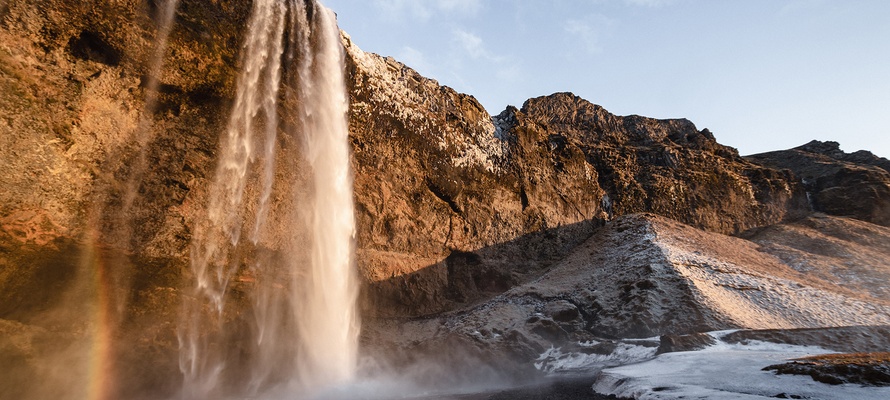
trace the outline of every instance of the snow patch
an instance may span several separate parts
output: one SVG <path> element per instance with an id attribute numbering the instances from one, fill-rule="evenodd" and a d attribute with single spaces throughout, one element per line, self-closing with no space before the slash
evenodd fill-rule
<path id="1" fill-rule="evenodd" d="M 441 92 L 452 90 L 440 86 L 437 81 L 423 77 L 415 71 L 392 58 L 364 52 L 353 43 L 347 34 L 341 33 L 348 56 L 352 58 L 365 79 L 355 80 L 356 89 L 367 96 L 368 102 L 355 102 L 351 105 L 353 113 L 369 115 L 372 107 L 376 113 L 389 116 L 396 120 L 404 122 L 406 129 L 427 137 L 443 153 L 452 154 L 451 163 L 457 167 L 480 167 L 492 173 L 501 173 L 509 151 L 509 142 L 504 139 L 504 125 L 497 125 L 481 108 L 478 120 L 468 120 L 464 127 L 459 124 L 444 124 L 437 120 L 448 118 L 443 107 L 460 108 L 455 103 L 447 104 L 464 95 L 443 96 Z M 446 104 L 440 104 L 443 98 Z"/>
<path id="2" fill-rule="evenodd" d="M 539 356 L 534 365 L 536 369 L 550 374 L 577 371 L 594 371 L 606 367 L 635 363 L 652 359 L 657 351 L 657 347 L 630 343 L 620 342 L 610 354 L 604 354 L 564 351 L 560 348 L 551 347 Z M 583 348 L 590 348 L 600 343 L 595 341 L 579 342 L 578 345 Z"/>
<path id="3" fill-rule="evenodd" d="M 678 273 L 687 280 L 699 304 L 703 304 L 736 325 L 756 329 L 765 329 L 857 325 L 879 325 L 890 324 L 890 316 L 886 306 L 875 304 L 817 288 L 811 287 L 789 279 L 761 274 L 744 267 L 687 249 L 673 237 L 665 235 L 654 242 L 662 251 L 669 262 Z"/>
<path id="4" fill-rule="evenodd" d="M 789 398 L 793 397 L 814 399 L 890 399 L 890 387 L 866 387 L 852 384 L 830 385 L 813 381 L 809 376 L 777 375 L 772 372 L 762 370 L 765 366 L 784 362 L 789 359 L 827 353 L 825 349 L 812 346 L 800 346 L 753 341 L 743 344 L 730 344 L 719 341 L 714 345 L 698 351 L 667 353 L 648 361 L 636 364 L 604 369 L 593 387 L 595 392 L 639 399 L 669 399 L 692 398 L 723 399 L 754 399 L 773 398 L 783 393 Z M 711 334 L 716 338 L 723 335 Z"/>

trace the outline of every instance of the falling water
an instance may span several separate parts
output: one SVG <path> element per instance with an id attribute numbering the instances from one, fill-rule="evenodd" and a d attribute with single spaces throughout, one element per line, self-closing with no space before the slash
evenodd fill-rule
<path id="1" fill-rule="evenodd" d="M 143 112 L 133 136 L 134 141 L 138 147 L 138 154 L 132 165 L 124 190 L 122 203 L 116 219 L 119 232 L 113 232 L 118 239 L 125 241 L 125 245 L 129 245 L 133 237 L 132 226 L 132 212 L 136 201 L 139 195 L 139 189 L 147 168 L 147 147 L 152 138 L 151 132 L 152 116 L 157 106 L 159 81 L 162 70 L 165 55 L 179 0 L 159 0 L 157 15 L 158 24 L 155 40 L 155 46 L 148 63 L 148 68 L 143 85 L 145 94 Z"/>
<path id="2" fill-rule="evenodd" d="M 194 228 L 191 262 L 192 286 L 180 326 L 180 367 L 184 376 L 184 398 L 212 398 L 241 394 L 254 396 L 271 387 L 301 394 L 350 380 L 356 365 L 358 322 L 356 311 L 357 281 L 354 265 L 354 221 L 348 137 L 344 55 L 334 14 L 314 0 L 255 0 L 242 49 L 235 101 L 221 145 L 215 177 L 211 185 L 206 215 Z"/>
<path id="3" fill-rule="evenodd" d="M 349 154 L 348 129 L 345 116 L 348 108 L 344 78 L 344 55 L 334 14 L 330 10 L 315 8 L 313 27 L 314 40 L 302 42 L 314 44 L 314 67 L 300 69 L 308 75 L 307 84 L 302 85 L 303 129 L 306 135 L 306 158 L 313 172 L 312 183 L 314 194 L 307 223 L 312 234 L 311 269 L 304 280 L 296 282 L 304 295 L 293 298 L 299 336 L 310 340 L 304 340 L 298 365 L 303 383 L 340 381 L 350 378 L 356 362 L 358 331 L 355 301 L 357 294 L 357 283 L 354 275 L 353 242 L 355 227 Z M 339 347 L 345 351 L 330 351 Z"/>
<path id="4" fill-rule="evenodd" d="M 81 304 L 77 314 L 90 316 L 86 346 L 75 341 L 69 349 L 53 356 L 79 360 L 85 364 L 86 376 L 86 392 L 82 394 L 70 389 L 66 394 L 74 398 L 83 398 L 101 400 L 113 398 L 119 389 L 120 377 L 113 341 L 125 317 L 132 265 L 127 252 L 131 250 L 134 237 L 134 223 L 132 215 L 147 168 L 147 148 L 151 138 L 152 115 L 157 104 L 158 77 L 162 71 L 163 61 L 179 0 L 160 0 L 154 49 L 147 63 L 149 79 L 146 83 L 143 113 L 135 130 L 130 138 L 137 146 L 137 157 L 129 165 L 126 182 L 121 194 L 115 183 L 98 184 L 89 213 L 85 237 L 87 244 L 81 253 L 78 275 L 74 284 L 65 295 L 67 302 Z M 114 198 L 119 192 L 120 204 L 109 204 L 99 199 Z M 108 243 L 118 243 L 122 248 L 118 251 L 108 251 Z M 113 221 L 109 226 L 103 227 L 102 220 Z"/>

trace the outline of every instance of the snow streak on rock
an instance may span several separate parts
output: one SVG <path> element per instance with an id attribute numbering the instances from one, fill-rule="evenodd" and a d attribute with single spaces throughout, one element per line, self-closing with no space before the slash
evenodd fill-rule
<path id="1" fill-rule="evenodd" d="M 367 78 L 357 90 L 369 92 L 372 104 L 361 102 L 352 104 L 354 114 L 368 113 L 371 107 L 376 107 L 374 112 L 386 114 L 399 121 L 403 121 L 408 129 L 420 134 L 429 135 L 429 140 L 437 146 L 438 150 L 450 156 L 450 162 L 456 167 L 482 167 L 490 172 L 501 173 L 509 150 L 509 144 L 482 106 L 471 97 L 467 100 L 446 87 L 440 87 L 437 81 L 420 76 L 417 72 L 392 58 L 364 52 L 355 45 L 348 36 L 344 36 L 347 52 Z M 455 117 L 448 112 L 458 109 L 469 114 L 486 115 L 463 129 L 455 129 L 453 124 L 446 124 L 444 120 Z M 441 118 L 443 123 L 431 123 Z M 443 98 L 446 104 L 437 104 Z"/>

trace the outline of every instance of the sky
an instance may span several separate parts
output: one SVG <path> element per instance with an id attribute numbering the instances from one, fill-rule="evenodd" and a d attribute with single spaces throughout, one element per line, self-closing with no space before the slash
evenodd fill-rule
<path id="1" fill-rule="evenodd" d="M 688 118 L 700 129 L 709 128 L 720 143 L 738 148 L 743 155 L 795 147 L 814 139 L 838 141 L 846 152 L 865 149 L 890 159 L 890 1 L 882 0 L 322 0 L 338 14 L 339 25 L 362 50 L 393 57 L 442 84 L 476 97 L 491 114 L 498 114 L 508 105 L 521 106 L 525 99 L 569 91 L 618 115 L 634 114 L 657 118 Z"/>

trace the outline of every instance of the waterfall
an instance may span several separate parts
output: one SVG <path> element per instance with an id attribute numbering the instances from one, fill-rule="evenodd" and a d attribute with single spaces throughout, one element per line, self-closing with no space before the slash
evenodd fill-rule
<path id="1" fill-rule="evenodd" d="M 314 19 L 313 28 L 318 37 L 312 49 L 314 67 L 301 69 L 309 75 L 301 89 L 301 103 L 304 107 L 301 120 L 306 140 L 306 158 L 313 172 L 312 179 L 313 196 L 311 202 L 312 213 L 306 215 L 311 234 L 311 269 L 305 280 L 297 282 L 301 290 L 296 291 L 293 301 L 299 335 L 304 338 L 299 364 L 300 376 L 306 382 L 341 381 L 350 378 L 356 362 L 358 331 L 355 304 L 358 289 L 355 274 L 353 244 L 355 231 L 347 122 L 345 118 L 348 108 L 344 72 L 344 55 L 334 14 L 324 8 L 313 13 Z M 331 352 L 336 348 L 343 348 L 347 351 Z"/>
<path id="2" fill-rule="evenodd" d="M 334 13 L 313 0 L 255 0 L 249 19 L 240 60 L 236 93 L 227 128 L 221 140 L 217 169 L 209 190 L 206 216 L 197 220 L 193 232 L 190 277 L 179 330 L 180 368 L 184 377 L 183 398 L 216 398 L 239 394 L 253 396 L 271 388 L 304 394 L 352 379 L 356 365 L 359 326 L 356 308 L 358 287 L 354 261 L 355 228 L 347 121 L 348 101 L 345 83 L 345 58 Z"/>

